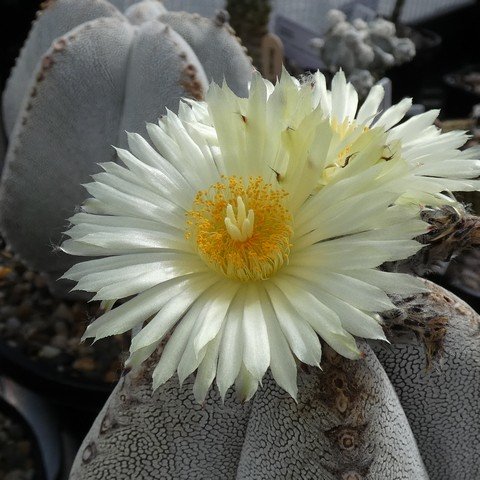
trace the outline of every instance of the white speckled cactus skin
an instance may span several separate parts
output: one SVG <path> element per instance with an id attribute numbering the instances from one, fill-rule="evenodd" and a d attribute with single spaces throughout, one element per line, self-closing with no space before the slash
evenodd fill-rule
<path id="1" fill-rule="evenodd" d="M 243 404 L 228 394 L 224 404 L 213 390 L 203 406 L 196 404 L 188 381 L 181 389 L 176 381 L 170 381 L 152 395 L 151 388 L 151 370 L 147 367 L 129 373 L 121 380 L 81 446 L 69 480 L 98 480 L 103 478 L 151 480 L 155 479 L 196 480 L 266 480 L 286 479 L 299 480 L 315 479 L 372 480 L 428 480 L 427 475 L 410 428 L 390 382 L 372 351 L 365 344 L 366 359 L 353 363 L 334 354 L 327 355 L 322 365 L 323 370 L 304 371 L 300 374 L 298 404 L 268 378 L 252 400 Z"/>
<path id="2" fill-rule="evenodd" d="M 241 45 L 228 25 L 217 19 L 207 19 L 192 14 L 167 12 L 161 3 L 153 0 L 109 2 L 105 0 L 59 0 L 48 2 L 36 20 L 9 79 L 3 97 L 3 116 L 9 143 L 0 190 L 0 229 L 10 246 L 28 266 L 57 277 L 76 260 L 53 250 L 59 244 L 66 222 L 87 195 L 82 186 L 99 168 L 97 164 L 115 159 L 112 145 L 124 146 L 126 141 L 125 131 L 143 132 L 146 121 L 155 121 L 167 108 L 176 111 L 180 97 L 202 98 L 211 80 L 221 83 L 224 79 L 237 94 L 245 95 L 253 68 Z"/>
<path id="3" fill-rule="evenodd" d="M 424 281 L 429 288 L 429 293 L 405 299 L 397 303 L 400 315 L 385 316 L 385 320 L 390 330 L 391 345 L 374 344 L 373 349 L 388 375 L 398 395 L 413 432 L 431 480 L 472 480 L 480 478 L 480 424 L 478 420 L 480 389 L 480 317 L 464 302 L 449 292 L 431 282 Z"/>
<path id="4" fill-rule="evenodd" d="M 364 343 L 365 360 L 352 361 L 327 353 L 322 364 L 323 371 L 305 370 L 300 373 L 298 405 L 268 379 L 250 402 L 243 404 L 228 395 L 224 405 L 213 390 L 202 407 L 195 403 L 190 383 L 180 387 L 173 379 L 153 394 L 151 390 L 151 364 L 129 372 L 119 383 L 82 444 L 71 472 L 70 480 L 130 479 L 261 480 L 279 479 L 368 480 L 472 480 L 480 477 L 480 431 L 477 419 L 480 377 L 479 348 L 480 317 L 455 296 L 426 280 L 430 292 L 397 302 L 399 309 L 385 318 L 392 345 L 374 343 L 373 351 Z"/>

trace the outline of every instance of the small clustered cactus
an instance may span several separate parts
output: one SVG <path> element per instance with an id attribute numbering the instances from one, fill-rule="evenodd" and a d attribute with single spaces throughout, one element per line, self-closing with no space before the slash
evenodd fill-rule
<path id="1" fill-rule="evenodd" d="M 399 38 L 396 34 L 396 28 L 393 23 L 382 18 L 377 18 L 369 22 L 357 18 L 351 23 L 347 21 L 345 13 L 334 9 L 328 12 L 327 20 L 329 28 L 324 39 L 314 39 L 313 44 L 319 51 L 322 60 L 331 71 L 343 69 L 358 92 L 365 95 L 373 85 L 383 74 L 388 68 L 408 62 L 414 57 L 416 52 L 414 43 L 409 38 Z"/>

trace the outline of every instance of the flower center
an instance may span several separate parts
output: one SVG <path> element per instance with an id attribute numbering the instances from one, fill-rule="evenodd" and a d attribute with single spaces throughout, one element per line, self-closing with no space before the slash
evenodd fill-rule
<path id="1" fill-rule="evenodd" d="M 266 184 L 261 177 L 250 177 L 247 186 L 240 177 L 230 176 L 213 185 L 208 189 L 197 192 L 192 209 L 187 212 L 186 239 L 192 239 L 199 254 L 210 267 L 230 278 L 241 281 L 253 281 L 268 279 L 287 261 L 291 245 L 290 240 L 293 231 L 291 225 L 291 216 L 285 206 L 286 191 L 273 188 L 272 184 Z"/>

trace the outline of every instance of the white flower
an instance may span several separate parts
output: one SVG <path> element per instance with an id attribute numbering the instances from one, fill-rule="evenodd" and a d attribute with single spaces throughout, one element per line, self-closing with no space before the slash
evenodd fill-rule
<path id="1" fill-rule="evenodd" d="M 432 110 L 413 117 L 400 124 L 412 104 L 412 100 L 408 98 L 382 112 L 378 110 L 384 95 L 383 87 L 376 85 L 371 89 L 364 103 L 357 111 L 358 103 L 357 93 L 352 85 L 346 82 L 344 73 L 340 71 L 335 76 L 332 82 L 331 91 L 327 90 L 324 76 L 317 72 L 310 80 L 314 89 L 314 106 L 319 105 L 329 117 L 336 134 L 336 141 L 345 144 L 345 138 L 354 130 L 360 133 L 359 126 L 365 127 L 360 135 L 367 135 L 370 130 L 379 129 L 387 133 L 384 158 L 389 159 L 400 156 L 408 163 L 409 169 L 404 176 L 400 176 L 395 186 L 396 191 L 403 194 L 401 200 L 419 204 L 440 205 L 452 202 L 452 198 L 441 193 L 444 192 L 480 190 L 480 169 L 479 150 L 471 148 L 463 151 L 458 150 L 469 139 L 465 132 L 457 131 L 443 133 L 433 124 L 440 110 Z M 345 145 L 345 156 L 355 153 L 349 145 Z"/>
<path id="2" fill-rule="evenodd" d="M 63 250 L 74 255 L 105 256 L 73 266 L 64 276 L 78 282 L 77 289 L 96 292 L 95 299 L 108 301 L 137 295 L 100 317 L 89 326 L 84 337 L 100 338 L 134 329 L 129 363 L 136 366 L 147 358 L 171 332 L 152 377 L 155 389 L 177 372 L 181 382 L 196 370 L 194 393 L 201 402 L 215 379 L 222 398 L 234 381 L 243 400 L 252 397 L 269 366 L 276 382 L 295 398 L 297 361 L 318 367 L 322 353 L 319 337 L 343 356 L 353 359 L 362 356 L 353 337 L 385 339 L 377 313 L 393 307 L 386 293 L 406 294 L 422 290 L 410 276 L 375 270 L 382 263 L 414 255 L 420 245 L 411 239 L 425 230 L 425 224 L 417 219 L 418 209 L 393 205 L 398 195 L 389 187 L 408 167 L 399 157 L 389 162 L 382 160 L 385 132 L 370 130 L 360 137 L 354 128 L 347 140 L 356 150 L 356 155 L 326 187 L 319 186 L 319 180 L 342 153 L 342 145 L 332 141 L 335 134 L 320 108 L 313 108 L 312 87 L 299 84 L 285 72 L 276 87 L 255 75 L 248 100 L 236 97 L 227 87 L 211 86 L 205 103 L 182 103 L 178 116 L 170 112 L 156 125 L 148 124 L 148 132 L 156 150 L 139 135 L 129 134 L 129 150 L 117 150 L 123 166 L 108 162 L 86 187 L 92 197 L 85 202 L 82 212 L 73 216 Z"/>

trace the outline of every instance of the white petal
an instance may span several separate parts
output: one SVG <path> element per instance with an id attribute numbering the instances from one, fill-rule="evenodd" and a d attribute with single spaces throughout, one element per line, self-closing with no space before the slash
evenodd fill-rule
<path id="1" fill-rule="evenodd" d="M 209 278 L 198 276 L 190 282 L 188 288 L 169 300 L 141 331 L 132 339 L 130 350 L 133 352 L 138 349 L 146 347 L 152 343 L 162 339 L 171 329 L 197 299 L 213 284 L 219 280 L 215 275 L 210 275 Z"/>
<path id="2" fill-rule="evenodd" d="M 370 315 L 352 306 L 349 302 L 344 299 L 343 300 L 332 295 L 323 292 L 318 295 L 324 303 L 338 314 L 342 324 L 343 328 L 351 334 L 357 336 L 364 338 L 386 340 L 384 332 L 379 322 L 379 317 Z"/>
<path id="3" fill-rule="evenodd" d="M 355 89 L 351 83 L 347 83 L 347 97 L 346 102 L 345 116 L 350 122 L 354 120 L 357 109 L 358 103 L 358 95 Z"/>
<path id="4" fill-rule="evenodd" d="M 279 324 L 289 344 L 291 349 L 300 361 L 307 364 L 319 367 L 322 354 L 322 349 L 317 334 L 309 324 L 301 318 L 296 310 L 295 311 L 280 289 L 271 282 L 267 283 L 267 290 L 276 313 Z"/>
<path id="5" fill-rule="evenodd" d="M 74 290 L 97 291 L 96 297 L 100 299 L 106 299 L 113 298 L 117 299 L 140 293 L 154 286 L 171 279 L 189 274 L 209 271 L 207 266 L 197 258 L 159 262 L 148 265 L 138 265 L 102 271 L 85 276 L 78 283 Z"/>
<path id="6" fill-rule="evenodd" d="M 408 120 L 399 125 L 396 126 L 389 131 L 388 140 L 392 141 L 399 138 L 403 144 L 422 135 L 422 131 L 429 126 L 432 125 L 439 114 L 440 110 L 436 109 L 434 110 L 430 110 L 421 114 L 412 117 Z"/>
<path id="7" fill-rule="evenodd" d="M 118 156 L 135 176 L 140 181 L 154 191 L 174 201 L 184 209 L 189 209 L 193 200 L 194 190 L 194 186 L 189 183 L 187 179 L 168 162 L 155 152 L 161 159 L 161 166 L 155 168 L 141 161 L 125 150 L 117 149 Z M 174 195 L 170 195 L 173 191 Z"/>
<path id="8" fill-rule="evenodd" d="M 204 357 L 198 368 L 193 388 L 194 395 L 197 402 L 202 403 L 205 399 L 207 393 L 214 379 L 216 374 L 218 355 L 219 347 L 222 335 L 221 332 L 206 346 L 206 352 Z"/>
<path id="9" fill-rule="evenodd" d="M 245 132 L 245 124 L 242 117 L 245 113 L 241 110 L 239 99 L 227 87 L 221 88 L 215 84 L 211 84 L 207 94 L 207 101 L 210 115 L 216 130 L 219 143 L 229 174 L 235 174 L 247 177 L 249 173 L 244 164 Z"/>
<path id="10" fill-rule="evenodd" d="M 342 334 L 343 330 L 338 315 L 319 301 L 314 295 L 305 289 L 298 286 L 298 282 L 292 277 L 288 277 L 284 275 L 279 276 L 272 278 L 272 282 L 279 288 L 299 315 L 306 321 L 323 337 L 323 334 L 327 332 Z"/>
<path id="11" fill-rule="evenodd" d="M 412 104 L 412 98 L 403 98 L 399 103 L 392 106 L 383 113 L 374 125 L 374 127 L 380 127 L 386 130 L 390 129 L 392 126 L 397 124 L 405 115 L 410 108 Z"/>
<path id="12" fill-rule="evenodd" d="M 148 359 L 158 347 L 160 343 L 160 340 L 151 344 L 146 347 L 139 349 L 131 353 L 125 364 L 126 367 L 136 368 L 141 365 L 144 361 Z"/>
<path id="13" fill-rule="evenodd" d="M 354 270 L 344 272 L 345 274 L 368 283 L 372 285 L 376 285 L 384 291 L 391 294 L 404 295 L 416 294 L 429 291 L 422 282 L 412 275 L 398 273 L 386 272 L 372 269 Z"/>
<path id="14" fill-rule="evenodd" d="M 308 322 L 323 339 L 334 349 L 339 353 L 344 356 L 351 359 L 356 359 L 360 357 L 361 353 L 356 346 L 355 339 L 343 329 L 338 315 L 324 304 L 310 292 L 304 289 L 303 286 L 292 277 L 287 278 L 278 276 L 275 280 L 276 285 L 279 286 L 293 307 L 303 319 Z"/>
<path id="15" fill-rule="evenodd" d="M 368 126 L 373 121 L 376 114 L 385 94 L 383 87 L 379 85 L 373 86 L 358 112 L 357 117 L 357 121 L 361 124 L 365 124 Z"/>
<path id="16" fill-rule="evenodd" d="M 191 278 L 189 277 L 183 278 L 177 278 L 152 288 L 121 305 L 104 314 L 88 326 L 82 339 L 93 337 L 99 339 L 108 336 L 126 332 L 135 326 L 142 323 L 152 315 L 158 312 L 165 303 L 173 296 L 184 289 L 188 289 L 190 284 L 195 277 Z M 205 274 L 202 278 L 209 278 Z"/>
<path id="17" fill-rule="evenodd" d="M 233 282 L 225 282 L 221 281 L 214 288 L 210 289 L 208 293 L 212 300 L 209 304 L 207 309 L 202 313 L 203 317 L 201 326 L 194 341 L 194 348 L 197 353 L 205 347 L 205 345 L 215 338 L 223 325 L 229 308 L 235 295 L 240 287 L 239 283 Z"/>
<path id="18" fill-rule="evenodd" d="M 160 220 L 181 229 L 185 222 L 184 211 L 172 202 L 149 191 L 144 190 L 141 192 L 132 184 L 123 183 L 121 187 L 124 191 L 119 190 L 120 186 L 120 180 L 118 179 L 115 187 L 102 183 L 97 182 L 86 184 L 85 187 L 89 193 L 104 205 L 104 210 L 102 213 L 113 215 L 122 215 L 153 220 Z"/>
<path id="19" fill-rule="evenodd" d="M 186 346 L 178 363 L 177 372 L 180 384 L 182 384 L 186 378 L 196 370 L 204 358 L 206 351 L 206 346 L 200 352 L 196 353 L 194 347 L 194 342 L 198 331 L 202 324 L 203 316 L 203 312 L 208 305 L 209 301 L 208 296 L 200 298 L 197 302 L 201 308 L 198 314 L 195 322 L 191 329 Z"/>
<path id="20" fill-rule="evenodd" d="M 243 317 L 243 327 L 244 345 L 243 362 L 248 371 L 260 382 L 270 363 L 270 350 L 267 330 L 263 311 L 257 288 L 261 288 L 254 284 L 249 284 L 246 288 L 246 293 Z"/>
<path id="21" fill-rule="evenodd" d="M 236 392 L 240 400 L 245 402 L 251 399 L 257 390 L 258 388 L 259 381 L 248 371 L 246 367 L 242 364 L 240 371 L 235 383 Z"/>
<path id="22" fill-rule="evenodd" d="M 330 92 L 327 91 L 326 84 L 325 76 L 321 72 L 317 71 L 313 77 L 313 83 L 314 85 L 312 95 L 312 105 L 315 109 L 318 105 L 325 116 L 329 116 L 331 113 L 331 103 Z"/>
<path id="23" fill-rule="evenodd" d="M 270 349 L 270 367 L 273 377 L 280 387 L 287 391 L 296 400 L 298 390 L 297 385 L 297 366 L 288 344 L 283 334 L 269 299 L 264 291 L 262 292 L 261 297 L 264 316 L 268 334 Z"/>
<path id="24" fill-rule="evenodd" d="M 337 273 L 304 268 L 288 268 L 288 274 L 301 278 L 315 285 L 319 292 L 324 291 L 341 299 L 362 310 L 367 310 L 371 312 L 379 312 L 385 310 L 390 310 L 395 307 L 383 290 L 379 288 L 351 277 Z M 320 297 L 323 294 L 319 293 Z"/>
<path id="25" fill-rule="evenodd" d="M 336 73 L 332 81 L 331 91 L 332 95 L 332 106 L 331 115 L 332 119 L 336 119 L 338 123 L 342 123 L 346 115 L 347 109 L 347 101 L 348 97 L 347 92 L 347 84 L 344 72 L 341 70 Z"/>
<path id="26" fill-rule="evenodd" d="M 194 326 L 203 305 L 200 303 L 195 303 L 185 315 L 174 330 L 163 349 L 160 359 L 153 372 L 153 388 L 154 390 L 163 384 L 173 376 L 178 367 L 181 358 L 185 350 L 191 331 Z"/>
<path id="27" fill-rule="evenodd" d="M 243 357 L 243 313 L 245 298 L 245 288 L 242 288 L 236 295 L 228 312 L 222 337 L 219 354 L 216 382 L 222 399 L 224 399 L 226 392 L 234 382 L 239 373 Z"/>

